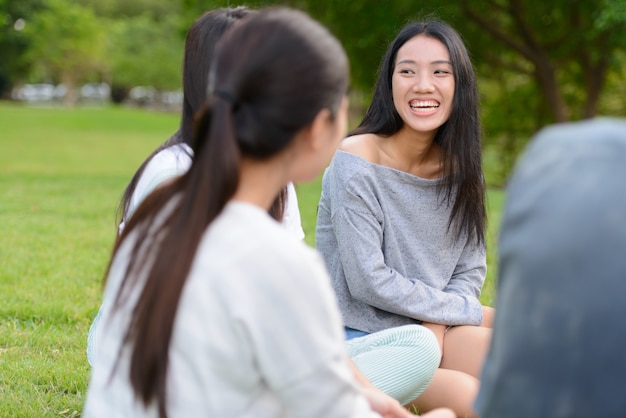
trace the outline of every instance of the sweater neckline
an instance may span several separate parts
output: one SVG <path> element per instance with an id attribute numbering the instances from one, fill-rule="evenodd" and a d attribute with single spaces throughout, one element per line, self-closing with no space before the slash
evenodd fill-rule
<path id="1" fill-rule="evenodd" d="M 343 155 L 354 158 L 356 161 L 370 169 L 383 174 L 392 175 L 400 179 L 413 182 L 423 186 L 437 186 L 443 181 L 444 177 L 432 179 L 423 178 L 407 172 L 384 165 L 375 163 L 367 160 L 358 155 L 342 150 L 337 150 L 337 155 Z"/>

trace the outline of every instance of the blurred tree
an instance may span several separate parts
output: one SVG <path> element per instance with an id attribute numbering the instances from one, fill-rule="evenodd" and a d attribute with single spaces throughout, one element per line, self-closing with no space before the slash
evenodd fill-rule
<path id="1" fill-rule="evenodd" d="M 251 9 L 255 9 L 275 5 L 280 5 L 293 6 L 294 0 L 253 0 L 234 2 L 231 0 L 180 0 L 181 2 L 184 18 L 185 28 L 190 27 L 193 22 L 205 12 L 216 8 L 231 7 L 245 6 Z"/>
<path id="2" fill-rule="evenodd" d="M 30 72 L 31 64 L 25 57 L 25 55 L 30 46 L 30 41 L 24 33 L 24 29 L 30 25 L 32 16 L 42 7 L 42 0 L 0 0 L 0 98 L 9 98 L 13 87 L 24 80 Z"/>
<path id="3" fill-rule="evenodd" d="M 107 44 L 108 78 L 115 94 L 126 91 L 134 86 L 151 86 L 158 90 L 172 90 L 179 89 L 181 85 L 181 70 L 184 45 L 184 39 L 180 30 L 180 16 L 176 14 L 169 16 L 164 16 L 161 22 L 156 22 L 150 14 L 146 13 L 129 18 L 121 19 L 113 19 L 108 26 L 109 31 Z M 123 98 L 123 93 L 120 98 L 116 97 L 117 101 Z"/>
<path id="4" fill-rule="evenodd" d="M 113 102 L 120 103 L 126 99 L 131 88 L 135 86 L 149 86 L 158 90 L 176 89 L 180 87 L 182 58 L 184 42 L 187 26 L 182 13 L 182 2 L 169 0 L 74 0 L 92 9 L 97 16 L 107 22 L 106 63 L 106 81 L 111 85 Z"/>
<path id="5" fill-rule="evenodd" d="M 353 90 L 362 93 L 362 102 L 353 100 L 353 105 L 367 104 L 381 58 L 388 44 L 406 22 L 433 16 L 448 22 L 460 32 L 470 51 L 478 73 L 487 146 L 498 153 L 500 179 L 505 178 L 528 138 L 538 129 L 550 123 L 596 116 L 599 109 L 618 114 L 624 113 L 626 99 L 619 95 L 626 77 L 620 66 L 625 63 L 626 39 L 626 0 L 469 0 L 432 0 L 427 4 L 406 0 L 383 2 L 376 0 L 341 2 L 333 0 L 285 0 L 272 2 L 260 1 L 255 5 L 284 4 L 303 9 L 327 25 L 342 41 L 350 58 Z M 185 9 L 200 13 L 199 9 L 222 6 L 231 2 L 201 0 L 182 0 Z M 604 89 L 609 81 L 617 93 Z"/>
<path id="6" fill-rule="evenodd" d="M 551 122 L 591 117 L 599 113 L 623 115 L 626 108 L 626 74 L 620 68 L 626 61 L 626 0 L 432 0 L 426 4 L 410 0 L 338 2 L 334 0 L 249 0 L 245 4 L 253 9 L 272 5 L 285 5 L 303 9 L 328 26 L 344 44 L 351 62 L 354 97 L 353 102 L 359 115 L 369 100 L 380 60 L 388 44 L 406 22 L 432 16 L 447 21 L 459 31 L 468 46 L 478 73 L 487 148 L 496 151 L 505 176 L 519 151 L 533 132 Z M 124 89 L 137 85 L 151 85 L 160 89 L 177 88 L 180 84 L 180 69 L 185 33 L 193 21 L 207 10 L 240 4 L 225 0 L 0 0 L 0 92 L 33 72 L 30 66 L 36 60 L 38 73 L 58 80 L 73 73 L 79 79 L 104 71 L 106 81 Z"/>
<path id="7" fill-rule="evenodd" d="M 174 15 L 179 15 L 181 11 L 181 3 L 177 1 L 167 0 L 135 0 L 131 1 L 125 0 L 75 0 L 80 4 L 93 10 L 97 16 L 118 19 L 130 18 L 148 14 L 157 22 Z"/>
<path id="8" fill-rule="evenodd" d="M 53 80 L 59 81 L 68 89 L 63 102 L 67 105 L 74 105 L 78 97 L 76 90 L 78 84 L 102 71 L 105 33 L 103 28 L 91 9 L 74 4 L 67 0 L 47 0 L 46 7 L 34 16 L 30 25 L 23 30 L 33 44 L 27 54 L 41 74 Z"/>
<path id="9" fill-rule="evenodd" d="M 549 2 L 531 0 L 460 0 L 460 19 L 456 18 L 452 22 L 467 40 L 480 76 L 486 148 L 497 153 L 500 167 L 497 183 L 505 181 L 519 153 L 533 133 L 547 124 L 596 116 L 601 108 L 605 114 L 624 114 L 626 101 L 616 99 L 620 92 L 606 88 L 609 82 L 614 86 L 623 86 L 626 76 L 622 69 L 626 47 L 626 0 L 556 0 Z"/>
<path id="10" fill-rule="evenodd" d="M 618 50 L 626 49 L 626 0 L 556 0 L 549 2 L 537 0 L 461 0 L 463 14 L 476 25 L 474 30 L 482 31 L 497 42 L 475 51 L 489 66 L 491 73 L 503 71 L 530 76 L 538 86 L 542 101 L 546 104 L 545 108 L 551 116 L 548 122 L 562 122 L 567 120 L 592 117 L 597 114 L 599 99 L 609 72 L 616 69 L 614 56 Z M 504 50 L 513 53 L 497 53 Z"/>

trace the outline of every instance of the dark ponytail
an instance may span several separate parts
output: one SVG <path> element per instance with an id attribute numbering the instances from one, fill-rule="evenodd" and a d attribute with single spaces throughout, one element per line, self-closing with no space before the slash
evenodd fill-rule
<path id="1" fill-rule="evenodd" d="M 243 6 L 232 8 L 219 8 L 205 13 L 194 22 L 188 31 L 186 37 L 182 70 L 183 86 L 183 103 L 179 130 L 150 154 L 136 171 L 124 192 L 118 207 L 117 222 L 128 221 L 131 199 L 139 181 L 146 167 L 155 155 L 167 148 L 179 144 L 191 145 L 193 138 L 193 123 L 194 117 L 205 103 L 208 79 L 207 75 L 211 66 L 216 43 L 224 33 L 228 29 L 236 22 L 254 12 Z"/>
<path id="2" fill-rule="evenodd" d="M 179 178 L 153 192 L 136 211 L 127 224 L 114 249 L 113 256 L 117 255 L 120 246 L 128 237 L 133 237 L 131 254 L 116 299 L 114 310 L 125 303 L 134 286 L 140 286 L 140 291 L 118 359 L 118 366 L 123 346 L 130 345 L 130 382 L 138 398 L 147 406 L 156 400 L 160 417 L 166 418 L 166 407 L 168 355 L 178 305 L 201 238 L 238 189 L 240 159 L 244 156 L 260 160 L 271 158 L 286 148 L 301 130 L 310 125 L 321 109 L 329 109 L 334 116 L 348 87 L 348 67 L 345 52 L 339 43 L 327 30 L 303 13 L 288 9 L 269 9 L 245 19 L 226 33 L 217 46 L 215 63 L 211 71 L 208 101 L 195 119 L 192 146 L 194 157 L 191 169 Z"/>
<path id="3" fill-rule="evenodd" d="M 158 245 L 158 255 L 152 262 L 149 274 L 134 310 L 125 339 L 125 344 L 134 342 L 130 364 L 130 380 L 140 399 L 147 404 L 157 395 L 160 416 L 165 416 L 166 384 L 165 380 L 169 347 L 176 313 L 184 285 L 194 259 L 196 250 L 205 229 L 220 213 L 237 188 L 240 154 L 234 134 L 232 107 L 229 103 L 217 98 L 203 108 L 198 115 L 195 137 L 199 140 L 194 163 L 187 174 L 161 192 L 149 197 L 152 201 L 140 208 L 147 209 L 153 204 L 163 207 L 170 200 L 177 201 L 162 228 L 167 228 L 167 233 L 148 235 L 149 228 L 138 228 L 140 237 L 134 249 L 132 257 L 148 262 L 144 255 L 149 253 L 147 245 Z M 131 262 L 118 294 L 119 302 L 129 283 L 128 278 L 139 273 L 138 269 L 143 263 Z M 154 224 L 156 213 L 137 213 L 124 231 L 135 229 L 135 219 L 144 218 L 143 223 Z"/>

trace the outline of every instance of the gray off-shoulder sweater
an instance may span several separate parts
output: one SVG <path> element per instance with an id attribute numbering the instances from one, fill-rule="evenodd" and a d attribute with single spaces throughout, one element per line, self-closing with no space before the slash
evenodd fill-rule
<path id="1" fill-rule="evenodd" d="M 449 325 L 479 325 L 482 321 L 482 307 L 478 299 L 484 282 L 486 271 L 485 248 L 464 236 L 456 240 L 453 227 L 448 233 L 448 222 L 451 209 L 437 193 L 438 180 L 425 179 L 394 169 L 369 162 L 351 153 L 338 151 L 324 174 L 321 199 L 319 204 L 316 231 L 316 247 L 324 257 L 346 326 L 368 332 L 374 332 L 392 327 L 421 322 L 431 322 Z"/>

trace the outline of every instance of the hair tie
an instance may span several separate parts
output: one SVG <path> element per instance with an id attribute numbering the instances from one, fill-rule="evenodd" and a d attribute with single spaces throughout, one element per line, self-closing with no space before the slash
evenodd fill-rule
<path id="1" fill-rule="evenodd" d="M 225 101 L 230 104 L 233 108 L 237 108 L 237 101 L 233 94 L 227 91 L 221 90 L 215 90 L 213 95 Z"/>

